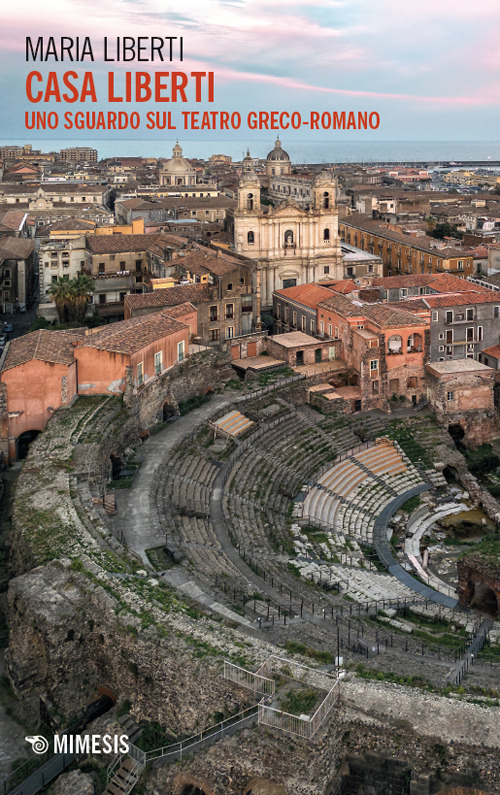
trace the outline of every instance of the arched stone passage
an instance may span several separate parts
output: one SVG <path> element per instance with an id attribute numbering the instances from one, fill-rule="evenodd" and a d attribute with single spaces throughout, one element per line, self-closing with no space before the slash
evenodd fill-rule
<path id="1" fill-rule="evenodd" d="M 214 795 L 214 792 L 210 785 L 209 785 L 199 778 L 187 773 L 183 772 L 174 779 L 173 786 L 173 795 Z"/>
<path id="2" fill-rule="evenodd" d="M 23 432 L 17 439 L 16 446 L 16 454 L 17 460 L 24 460 L 29 452 L 29 448 L 31 444 L 37 437 L 41 432 L 40 430 L 32 430 Z"/>
<path id="3" fill-rule="evenodd" d="M 483 582 L 479 581 L 474 584 L 474 592 L 472 600 L 472 605 L 482 612 L 492 616 L 498 616 L 498 604 L 497 597 L 493 589 Z"/>
<path id="4" fill-rule="evenodd" d="M 186 785 L 182 791 L 182 795 L 206 795 L 205 791 L 198 787 L 194 785 Z"/>
<path id="5" fill-rule="evenodd" d="M 456 447 L 461 450 L 465 449 L 465 445 L 463 441 L 465 435 L 465 431 L 463 427 L 459 423 L 455 423 L 448 426 L 448 431 L 453 440 Z"/>
<path id="6" fill-rule="evenodd" d="M 162 421 L 165 422 L 174 416 L 176 412 L 175 407 L 167 401 L 163 404 L 162 409 Z"/>

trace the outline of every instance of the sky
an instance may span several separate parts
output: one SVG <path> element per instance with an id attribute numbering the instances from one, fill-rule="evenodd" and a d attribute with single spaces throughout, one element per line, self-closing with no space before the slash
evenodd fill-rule
<path id="1" fill-rule="evenodd" d="M 378 130 L 342 132 L 344 138 L 355 140 L 498 140 L 500 127 L 500 3 L 496 0 L 418 0 L 185 0 L 176 3 L 164 0 L 24 0 L 21 5 L 3 5 L 0 35 L 0 90 L 3 100 L 0 121 L 0 139 L 26 140 L 25 111 L 57 109 L 55 105 L 31 104 L 26 99 L 25 83 L 27 72 L 36 67 L 45 77 L 49 70 L 92 70 L 98 87 L 98 105 L 68 106 L 62 110 L 107 110 L 105 74 L 114 68 L 120 81 L 124 69 L 201 71 L 215 72 L 215 103 L 159 106 L 159 110 L 240 110 L 244 120 L 249 110 L 299 111 L 305 119 L 311 111 L 377 111 L 381 117 Z M 102 36 L 184 36 L 184 63 L 111 65 L 102 63 Z M 25 37 L 91 36 L 96 63 L 28 64 L 25 59 Z M 333 132 L 302 130 L 286 135 L 311 140 L 331 139 Z M 60 130 L 50 137 L 78 137 Z M 141 114 L 158 107 L 141 105 Z M 227 136 L 242 139 L 241 129 Z"/>

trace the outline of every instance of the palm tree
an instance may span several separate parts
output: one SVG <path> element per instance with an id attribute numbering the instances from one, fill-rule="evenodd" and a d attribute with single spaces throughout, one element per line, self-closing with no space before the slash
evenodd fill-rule
<path id="1" fill-rule="evenodd" d="M 72 289 L 73 315 L 75 321 L 81 323 L 83 322 L 87 311 L 89 295 L 93 292 L 93 280 L 86 275 L 81 273 L 77 277 L 71 281 Z"/>
<path id="2" fill-rule="evenodd" d="M 67 276 L 64 276 L 57 279 L 49 288 L 49 293 L 56 306 L 57 311 L 60 323 L 65 324 L 69 322 L 69 317 L 71 313 L 70 309 L 71 303 L 71 282 Z"/>
<path id="3" fill-rule="evenodd" d="M 84 274 L 78 274 L 76 278 L 71 280 L 66 276 L 61 277 L 50 287 L 49 292 L 56 306 L 57 311 L 60 323 L 66 324 L 76 322 L 81 324 L 84 320 L 88 303 L 88 296 L 93 290 L 93 282 L 89 277 Z"/>

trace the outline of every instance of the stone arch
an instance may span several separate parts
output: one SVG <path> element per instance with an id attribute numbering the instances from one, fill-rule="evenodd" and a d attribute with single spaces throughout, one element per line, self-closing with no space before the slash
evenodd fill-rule
<path id="1" fill-rule="evenodd" d="M 289 229 L 285 231 L 284 236 L 284 243 L 285 247 L 294 245 L 294 234 L 292 230 Z"/>
<path id="2" fill-rule="evenodd" d="M 323 241 L 326 242 L 330 240 L 330 229 L 328 228 L 324 228 L 323 233 Z"/>
<path id="3" fill-rule="evenodd" d="M 28 454 L 31 443 L 37 438 L 41 431 L 37 429 L 33 429 L 25 431 L 18 436 L 16 440 L 16 459 L 21 460 L 25 459 Z"/>
<path id="4" fill-rule="evenodd" d="M 162 422 L 165 422 L 172 418 L 177 412 L 176 410 L 176 406 L 172 404 L 169 400 L 168 400 L 163 403 L 162 408 Z"/>
<path id="5" fill-rule="evenodd" d="M 254 207 L 254 198 L 252 193 L 248 193 L 246 201 L 247 209 L 248 210 L 252 211 Z"/>
<path id="6" fill-rule="evenodd" d="M 323 200 L 322 205 L 323 203 L 323 209 L 329 209 L 330 207 L 330 196 L 329 192 L 325 191 L 323 194 Z"/>
<path id="7" fill-rule="evenodd" d="M 252 244 L 253 244 L 255 239 L 253 231 L 249 231 L 247 234 L 247 243 Z"/>

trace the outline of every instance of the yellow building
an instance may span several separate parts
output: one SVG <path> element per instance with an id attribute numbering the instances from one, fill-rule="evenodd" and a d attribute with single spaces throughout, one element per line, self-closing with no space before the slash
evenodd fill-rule
<path id="1" fill-rule="evenodd" d="M 443 273 L 447 273 L 464 278 L 473 274 L 473 255 L 451 247 L 438 247 L 439 243 L 424 235 L 411 237 L 393 229 L 390 224 L 382 224 L 362 215 L 352 214 L 348 218 L 339 220 L 339 231 L 341 239 L 350 244 L 381 257 L 384 264 L 384 275 Z"/>

